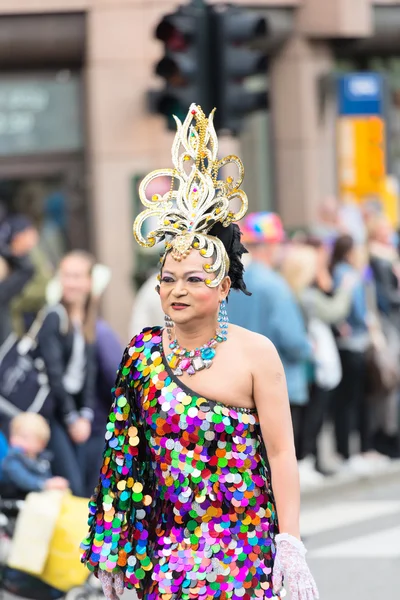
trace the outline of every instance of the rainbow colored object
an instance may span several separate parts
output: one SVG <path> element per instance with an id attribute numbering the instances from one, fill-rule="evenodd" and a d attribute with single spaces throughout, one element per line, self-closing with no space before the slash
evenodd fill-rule
<path id="1" fill-rule="evenodd" d="M 244 244 L 267 243 L 279 243 L 285 241 L 285 234 L 281 219 L 276 213 L 268 212 L 255 212 L 247 215 L 247 216 L 240 225 L 242 233 L 242 241 Z"/>
<path id="2" fill-rule="evenodd" d="M 123 357 L 106 434 L 106 444 L 100 482 L 90 502 L 89 534 L 83 543 L 83 561 L 95 574 L 101 569 L 109 572 L 124 571 L 126 588 L 135 588 L 140 599 L 153 600 L 245 600 L 280 598 L 272 590 L 272 569 L 276 551 L 274 541 L 278 525 L 258 416 L 255 410 L 230 406 L 199 396 L 178 380 L 167 363 L 162 346 L 162 329 L 146 329 L 132 340 Z"/>

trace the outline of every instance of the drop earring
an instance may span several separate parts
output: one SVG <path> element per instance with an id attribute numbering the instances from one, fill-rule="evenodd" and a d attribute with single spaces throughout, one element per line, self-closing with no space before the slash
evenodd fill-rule
<path id="1" fill-rule="evenodd" d="M 229 320 L 226 308 L 226 303 L 224 299 L 220 304 L 219 312 L 218 317 L 218 326 L 219 328 L 218 335 L 222 338 L 223 342 L 227 340 L 228 332 Z"/>
<path id="2" fill-rule="evenodd" d="M 164 317 L 165 324 L 165 328 L 167 332 L 168 339 L 171 341 L 172 339 L 172 330 L 174 326 L 174 324 L 172 320 L 169 316 L 165 314 Z"/>

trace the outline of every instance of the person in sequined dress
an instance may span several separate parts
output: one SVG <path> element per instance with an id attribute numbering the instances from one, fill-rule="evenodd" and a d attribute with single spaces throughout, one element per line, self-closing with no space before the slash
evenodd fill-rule
<path id="1" fill-rule="evenodd" d="M 211 116 L 206 118 L 199 107 L 193 104 L 183 125 L 179 122 L 173 150 L 174 170 L 149 174 L 140 187 L 141 200 L 150 209 L 135 219 L 134 231 L 137 241 L 145 246 L 168 234 L 165 254 L 162 258 L 158 291 L 166 319 L 165 327 L 150 327 L 135 335 L 123 354 L 113 394 L 114 398 L 106 432 L 106 443 L 99 484 L 90 502 L 89 534 L 82 544 L 84 564 L 100 578 L 107 600 L 116 600 L 125 588 L 134 588 L 141 600 L 249 600 L 284 597 L 283 580 L 284 575 L 294 600 L 313 600 L 319 596 L 307 564 L 299 530 L 299 484 L 288 398 L 283 368 L 273 344 L 265 337 L 227 323 L 225 304 L 231 289 L 248 293 L 244 284 L 240 232 L 235 222 L 246 212 L 247 198 L 239 191 L 243 171 L 240 160 L 229 156 L 239 169 L 239 177 L 220 186 L 213 174 L 222 164 L 217 159 L 216 139 Z M 155 176 L 166 174 L 179 179 L 177 191 L 172 183 L 169 195 L 146 198 L 146 186 Z M 140 231 L 145 216 L 158 216 L 160 225 L 144 239 Z M 241 199 L 242 207 L 235 215 L 227 208 L 234 197 Z M 179 144 L 184 146 L 183 156 L 178 153 Z"/>

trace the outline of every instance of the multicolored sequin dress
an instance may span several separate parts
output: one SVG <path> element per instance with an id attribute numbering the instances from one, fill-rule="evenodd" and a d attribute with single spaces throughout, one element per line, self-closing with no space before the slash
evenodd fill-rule
<path id="1" fill-rule="evenodd" d="M 90 502 L 89 534 L 83 543 L 83 560 L 91 570 L 121 568 L 125 574 L 125 587 L 136 589 L 139 597 L 148 600 L 209 600 L 213 598 L 239 600 L 279 597 L 272 590 L 272 570 L 275 553 L 274 537 L 277 532 L 277 519 L 257 413 L 248 409 L 238 409 L 200 396 L 176 379 L 164 357 L 161 328 L 146 329 L 134 338 L 125 352 L 119 371 L 112 409 L 107 426 L 104 460 L 99 484 Z"/>

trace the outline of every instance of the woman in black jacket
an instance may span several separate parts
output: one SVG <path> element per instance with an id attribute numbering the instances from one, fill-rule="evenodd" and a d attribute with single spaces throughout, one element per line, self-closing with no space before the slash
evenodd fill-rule
<path id="1" fill-rule="evenodd" d="M 50 389 L 50 396 L 53 403 L 53 417 L 51 421 L 51 434 L 50 449 L 54 454 L 53 473 L 68 479 L 74 495 L 85 495 L 85 483 L 84 479 L 85 467 L 86 442 L 90 437 L 94 412 L 96 375 L 95 330 L 97 311 L 97 303 L 92 294 L 92 272 L 94 265 L 94 259 L 84 251 L 74 251 L 65 256 L 61 262 L 59 270 L 60 301 L 46 317 L 38 336 L 38 353 L 45 363 Z"/>

